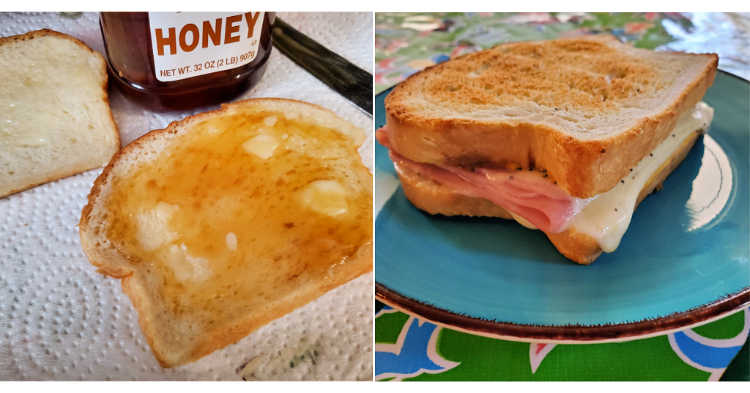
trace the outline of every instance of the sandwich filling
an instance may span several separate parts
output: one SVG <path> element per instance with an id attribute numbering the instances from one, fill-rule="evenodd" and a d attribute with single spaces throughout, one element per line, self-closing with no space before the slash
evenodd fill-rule
<path id="1" fill-rule="evenodd" d="M 577 215 L 570 223 L 573 228 L 594 238 L 604 252 L 612 252 L 618 247 L 621 239 L 629 226 L 640 192 L 649 182 L 652 176 L 658 172 L 670 159 L 679 148 L 688 140 L 692 133 L 697 131 L 703 133 L 708 127 L 713 117 L 713 108 L 700 101 L 691 112 L 680 119 L 668 137 L 638 163 L 630 174 L 623 179 L 612 189 L 593 198 L 590 204 Z"/>
<path id="2" fill-rule="evenodd" d="M 456 192 L 466 196 L 486 199 L 503 208 L 515 216 L 522 225 L 540 229 L 546 232 L 555 233 L 562 231 L 569 225 L 571 219 L 587 204 L 588 200 L 572 197 L 563 190 L 535 172 L 488 168 L 475 168 L 471 170 L 455 166 L 440 166 L 412 161 L 393 150 L 388 141 L 388 133 L 385 127 L 376 132 L 377 141 L 389 148 L 389 154 L 398 172 L 402 168 L 411 170 Z"/>
<path id="3" fill-rule="evenodd" d="M 395 152 L 389 143 L 387 126 L 377 131 L 376 139 L 387 148 L 397 171 L 408 169 L 461 195 L 486 199 L 508 211 L 518 222 L 527 227 L 541 230 L 547 233 L 559 233 L 571 227 L 596 239 L 601 249 L 608 253 L 616 249 L 629 224 L 640 192 L 650 179 L 694 131 L 705 129 L 712 120 L 713 109 L 701 101 L 687 116 L 682 116 L 669 136 L 633 168 L 629 175 L 609 191 L 587 199 L 575 198 L 538 172 L 487 168 L 468 169 L 454 166 L 441 166 L 413 161 Z"/>

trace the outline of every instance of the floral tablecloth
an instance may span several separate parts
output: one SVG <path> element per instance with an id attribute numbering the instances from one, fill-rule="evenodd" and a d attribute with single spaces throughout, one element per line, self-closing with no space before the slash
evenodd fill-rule
<path id="1" fill-rule="evenodd" d="M 474 13 L 390 14 L 375 13 L 375 49 L 376 59 L 375 78 L 376 94 L 396 84 L 413 73 L 426 67 L 459 55 L 485 49 L 506 41 L 535 40 L 608 32 L 638 47 L 646 48 L 718 53 L 720 57 L 719 68 L 750 80 L 750 13 L 695 13 L 691 14 L 669 13 L 532 13 L 510 14 Z"/>
<path id="2" fill-rule="evenodd" d="M 660 336 L 626 342 L 586 345 L 512 342 L 476 336 L 437 326 L 378 303 L 376 309 L 375 380 L 745 380 L 750 379 L 750 355 L 747 342 L 750 329 L 750 309 L 745 309 L 712 323 Z M 621 13 L 617 14 L 555 13 L 492 14 L 484 13 L 377 14 L 375 18 L 376 93 L 382 92 L 417 71 L 455 56 L 488 48 L 502 42 L 539 39 L 609 32 L 642 48 L 719 53 L 719 68 L 750 80 L 750 14 Z"/>
<path id="3" fill-rule="evenodd" d="M 433 324 L 378 303 L 376 308 L 375 351 L 375 380 L 418 380 L 425 381 L 448 380 L 496 380 L 583 381 L 598 380 L 613 381 L 636 380 L 670 381 L 748 380 L 748 332 L 750 328 L 750 312 L 747 308 L 717 321 L 697 327 L 660 336 L 624 342 L 596 344 L 554 344 L 541 342 L 531 343 L 507 341 L 468 334 Z"/>

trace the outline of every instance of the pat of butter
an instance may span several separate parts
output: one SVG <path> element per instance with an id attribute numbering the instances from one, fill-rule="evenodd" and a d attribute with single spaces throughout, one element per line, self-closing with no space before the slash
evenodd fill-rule
<path id="1" fill-rule="evenodd" d="M 230 232 L 226 234 L 225 240 L 227 247 L 230 251 L 236 251 L 237 249 L 237 236 L 232 232 Z"/>
<path id="2" fill-rule="evenodd" d="M 348 209 L 346 194 L 346 190 L 339 182 L 332 180 L 318 180 L 307 185 L 300 193 L 300 199 L 303 205 L 319 213 L 331 216 L 337 216 L 346 213 Z"/>
<path id="3" fill-rule="evenodd" d="M 270 127 L 274 126 L 275 125 L 277 121 L 277 117 L 275 116 L 270 116 L 265 118 L 264 119 L 264 124 Z"/>
<path id="4" fill-rule="evenodd" d="M 147 210 L 141 211 L 135 215 L 137 229 L 136 234 L 137 240 L 146 251 L 152 251 L 164 245 L 173 241 L 177 238 L 177 234 L 169 230 L 168 223 L 172 216 L 180 207 L 168 204 L 160 201 L 154 208 Z"/>
<path id="5" fill-rule="evenodd" d="M 220 133 L 222 133 L 222 129 L 212 125 L 208 125 L 206 128 L 207 133 L 210 135 L 216 135 Z"/>
<path id="6" fill-rule="evenodd" d="M 265 134 L 260 134 L 243 143 L 242 147 L 247 152 L 265 160 L 272 156 L 274 152 L 279 145 L 279 141 L 274 136 Z"/>
<path id="7" fill-rule="evenodd" d="M 173 244 L 168 248 L 165 259 L 167 266 L 171 269 L 174 274 L 176 279 L 181 282 L 190 281 L 204 281 L 211 276 L 211 271 L 208 266 L 208 262 L 205 258 L 195 257 L 190 254 L 184 243 L 179 246 Z"/>

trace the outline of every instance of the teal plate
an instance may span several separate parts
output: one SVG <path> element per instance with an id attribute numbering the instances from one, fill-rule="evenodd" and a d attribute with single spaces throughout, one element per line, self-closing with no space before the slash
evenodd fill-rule
<path id="1" fill-rule="evenodd" d="M 540 231 L 527 230 L 514 222 L 499 219 L 432 216 L 413 207 L 405 197 L 385 148 L 376 143 L 375 244 L 376 297 L 381 301 L 434 322 L 478 334 L 509 339 L 573 342 L 622 340 L 662 333 L 717 318 L 750 304 L 749 218 L 750 82 L 720 71 L 704 99 L 716 111 L 708 135 L 701 137 L 683 162 L 664 183 L 662 190 L 646 198 L 638 208 L 619 247 L 614 253 L 601 255 L 591 266 L 578 265 L 562 257 Z M 388 90 L 376 96 L 376 128 L 385 123 L 383 102 Z"/>

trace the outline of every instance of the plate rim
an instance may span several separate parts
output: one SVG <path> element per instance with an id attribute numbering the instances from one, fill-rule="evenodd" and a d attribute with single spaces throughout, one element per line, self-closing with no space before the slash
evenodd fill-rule
<path id="1" fill-rule="evenodd" d="M 436 324 L 466 333 L 514 341 L 542 341 L 548 343 L 593 343 L 627 341 L 661 335 L 716 320 L 750 306 L 750 285 L 735 293 L 726 295 L 719 299 L 684 311 L 677 312 L 663 316 L 625 323 L 593 325 L 570 324 L 566 325 L 544 325 L 522 324 L 489 320 L 459 314 L 439 307 L 427 304 L 401 294 L 377 281 L 377 274 L 375 280 L 375 299 L 406 313 L 416 315 Z M 730 72 L 717 68 L 717 72 L 735 78 L 749 85 L 750 80 Z M 379 92 L 376 96 L 387 95 L 396 85 Z"/>
<path id="2" fill-rule="evenodd" d="M 684 311 L 673 313 L 665 316 L 626 323 L 594 325 L 571 324 L 567 325 L 543 325 L 521 324 L 482 319 L 463 315 L 421 302 L 401 294 L 376 281 L 375 286 L 375 296 L 377 300 L 410 314 L 415 314 L 436 324 L 467 333 L 514 341 L 542 341 L 548 343 L 590 343 L 626 341 L 659 335 L 712 321 L 741 310 L 750 305 L 750 285 L 736 293 L 725 296 L 719 300 Z"/>

